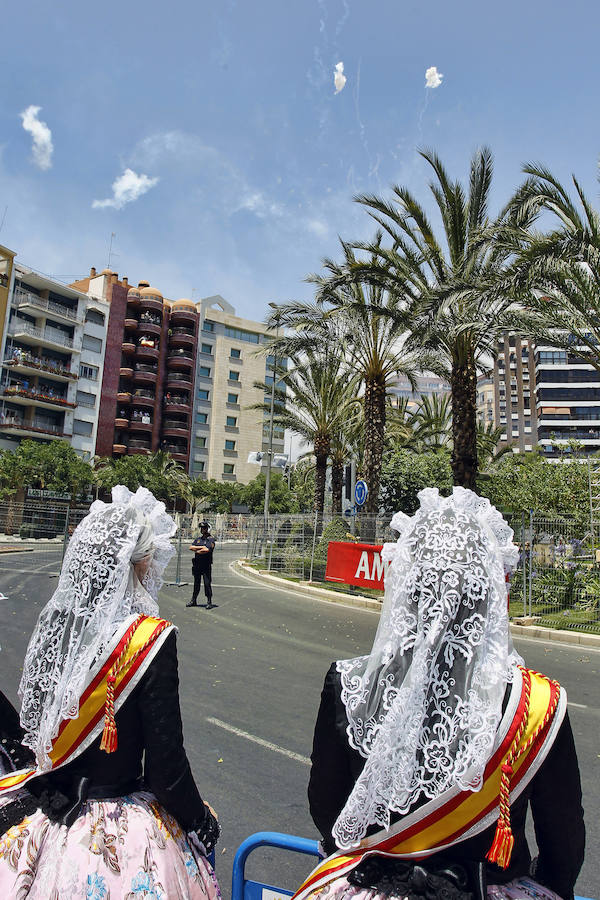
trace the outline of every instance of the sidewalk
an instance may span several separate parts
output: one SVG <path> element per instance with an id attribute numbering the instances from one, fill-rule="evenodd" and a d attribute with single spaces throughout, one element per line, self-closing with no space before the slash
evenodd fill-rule
<path id="1" fill-rule="evenodd" d="M 295 582 L 252 567 L 243 560 L 239 559 L 230 564 L 232 568 L 256 581 L 268 584 L 274 587 L 285 588 L 301 596 L 310 597 L 377 611 L 381 609 L 382 601 L 356 594 L 343 593 L 305 582 Z M 561 630 L 539 626 L 535 624 L 527 625 L 511 623 L 510 628 L 513 637 L 534 638 L 542 641 L 559 642 L 600 649 L 600 635 L 570 630 Z"/>

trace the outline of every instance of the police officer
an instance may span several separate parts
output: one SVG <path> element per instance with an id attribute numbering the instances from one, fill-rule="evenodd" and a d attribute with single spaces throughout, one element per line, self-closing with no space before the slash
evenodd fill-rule
<path id="1" fill-rule="evenodd" d="M 210 526 L 207 521 L 203 521 L 200 526 L 201 533 L 200 537 L 195 539 L 189 548 L 194 554 L 192 569 L 194 580 L 194 586 L 192 600 L 185 606 L 190 607 L 198 606 L 197 599 L 200 589 L 201 581 L 204 581 L 204 591 L 207 601 L 206 606 L 207 610 L 213 608 L 212 599 L 212 562 L 215 543 L 215 539 L 210 534 Z"/>

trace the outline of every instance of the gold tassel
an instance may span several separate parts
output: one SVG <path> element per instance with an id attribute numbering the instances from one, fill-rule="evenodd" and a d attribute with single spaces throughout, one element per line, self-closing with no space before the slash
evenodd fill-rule
<path id="1" fill-rule="evenodd" d="M 494 840 L 491 847 L 486 856 L 488 861 L 497 865 L 502 869 L 506 869 L 509 865 L 514 844 L 514 837 L 510 825 L 501 819 L 498 822 Z"/>
<path id="2" fill-rule="evenodd" d="M 100 749 L 108 753 L 112 753 L 116 751 L 118 745 L 117 730 L 114 714 L 114 686 L 116 679 L 116 675 L 111 672 L 107 677 L 107 693 L 105 707 L 105 720 L 100 747 Z"/>

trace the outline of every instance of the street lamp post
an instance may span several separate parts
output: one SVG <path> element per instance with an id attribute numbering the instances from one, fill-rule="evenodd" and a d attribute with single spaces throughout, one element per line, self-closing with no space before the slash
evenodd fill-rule
<path id="1" fill-rule="evenodd" d="M 265 488 L 264 515 L 265 524 L 268 521 L 270 496 L 271 471 L 273 455 L 274 404 L 275 396 L 276 367 L 277 363 L 276 351 L 274 351 L 273 358 L 273 377 L 271 389 L 269 426 L 269 439 L 267 457 L 267 466 Z M 279 318 L 277 304 L 270 302 L 269 305 L 276 313 L 275 319 L 276 333 L 276 337 L 278 337 Z"/>

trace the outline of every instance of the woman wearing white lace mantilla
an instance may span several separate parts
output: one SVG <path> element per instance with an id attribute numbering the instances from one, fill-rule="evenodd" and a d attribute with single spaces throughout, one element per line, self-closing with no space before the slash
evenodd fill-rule
<path id="1" fill-rule="evenodd" d="M 579 773 L 563 688 L 559 684 L 526 668 L 514 650 L 509 632 L 505 575 L 519 558 L 510 527 L 488 500 L 457 487 L 450 498 L 441 498 L 435 488 L 419 493 L 420 508 L 413 517 L 397 513 L 391 526 L 400 533 L 397 543 L 384 545 L 385 597 L 378 629 L 370 655 L 334 663 L 326 676 L 314 737 L 309 793 L 311 813 L 329 855 L 296 893 L 298 899 L 332 900 L 387 897 L 503 898 L 552 897 L 571 898 L 585 849 Z M 532 809 L 539 855 L 533 864 L 524 831 L 528 804 Z"/>
<path id="2" fill-rule="evenodd" d="M 219 900 L 219 887 L 206 857 L 218 838 L 219 826 L 212 811 L 199 795 L 184 749 L 178 693 L 177 656 L 174 625 L 158 617 L 157 595 L 172 551 L 170 540 L 176 524 L 150 492 L 141 487 L 134 495 L 121 485 L 113 490 L 112 504 L 96 501 L 75 531 L 67 549 L 57 589 L 41 613 L 26 653 L 21 681 L 23 744 L 34 752 L 35 763 L 0 778 L 0 896 L 47 900 L 116 900 L 142 897 Z M 33 807 L 24 818 L 21 810 Z"/>

